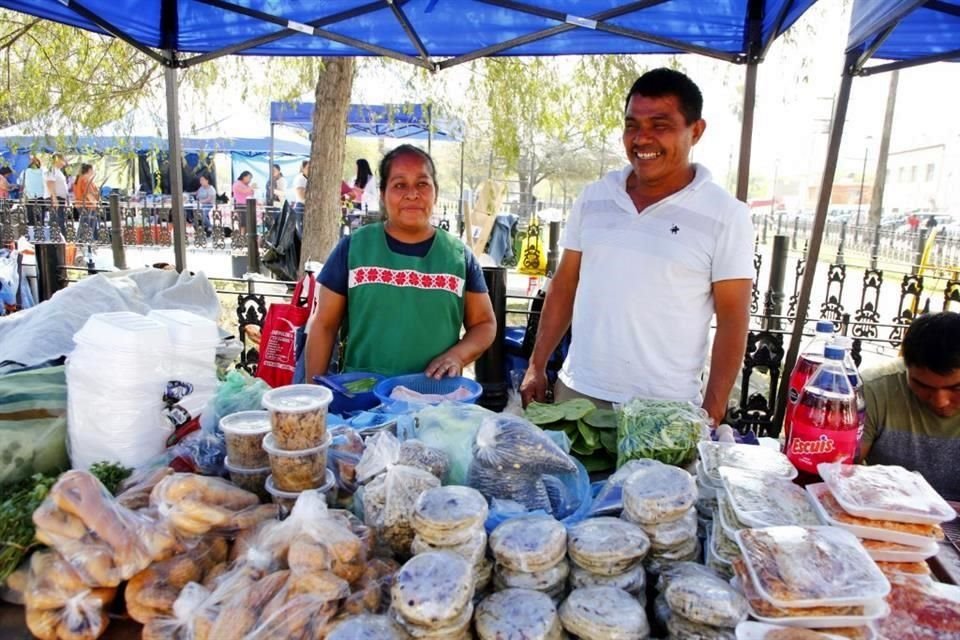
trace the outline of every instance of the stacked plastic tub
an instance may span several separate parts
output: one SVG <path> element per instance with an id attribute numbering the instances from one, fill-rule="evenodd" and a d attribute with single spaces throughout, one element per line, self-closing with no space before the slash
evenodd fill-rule
<path id="1" fill-rule="evenodd" d="M 92 315 L 74 338 L 76 345 L 68 360 L 66 371 L 68 390 L 68 445 L 73 468 L 86 469 L 96 462 L 111 461 L 135 468 L 145 463 L 163 450 L 173 428 L 163 415 L 163 396 L 171 365 L 172 351 L 167 327 L 158 320 L 130 312 L 113 312 Z"/>
<path id="2" fill-rule="evenodd" d="M 167 328 L 172 351 L 172 357 L 169 372 L 170 380 L 189 383 L 193 388 L 193 395 L 210 395 L 215 392 L 218 384 L 216 373 L 216 349 L 219 342 L 219 335 L 216 323 L 199 315 L 183 310 L 152 310 L 147 317 L 158 321 Z"/>
<path id="3" fill-rule="evenodd" d="M 269 459 L 271 474 L 266 480 L 266 489 L 280 507 L 282 516 L 289 512 L 301 492 L 308 490 L 317 490 L 326 495 L 328 503 L 334 503 L 336 499 L 336 487 L 334 475 L 326 466 L 331 437 L 326 425 L 328 409 L 334 397 L 329 389 L 316 385 L 291 385 L 274 389 L 264 394 L 262 401 L 270 416 L 270 431 L 263 439 L 263 447 Z"/>
<path id="4" fill-rule="evenodd" d="M 239 487 L 257 494 L 263 499 L 269 500 L 270 496 L 266 491 L 266 482 L 271 472 L 268 455 L 263 446 L 263 440 L 271 430 L 270 414 L 266 411 L 242 411 L 222 417 L 219 425 L 224 437 L 226 448 L 226 456 L 224 463 L 232 482 Z"/>

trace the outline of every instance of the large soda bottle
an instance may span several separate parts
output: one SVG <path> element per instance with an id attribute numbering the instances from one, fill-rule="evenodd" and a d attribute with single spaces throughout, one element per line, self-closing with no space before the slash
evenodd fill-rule
<path id="1" fill-rule="evenodd" d="M 859 447 L 857 403 L 854 387 L 850 380 L 850 374 L 844 365 L 845 351 L 834 344 L 825 347 L 825 361 L 816 370 L 803 389 L 794 413 L 790 437 L 787 444 L 786 454 L 800 473 L 799 482 L 805 483 L 817 480 L 817 464 L 824 462 L 853 463 Z"/>
<path id="2" fill-rule="evenodd" d="M 798 403 L 802 392 L 807 382 L 824 360 L 824 349 L 834 336 L 834 326 L 832 321 L 822 319 L 817 321 L 814 336 L 802 349 L 791 374 L 789 382 L 788 395 L 781 437 L 784 449 L 789 441 L 793 415 Z"/>
<path id="3" fill-rule="evenodd" d="M 865 429 L 866 417 L 866 405 L 863 381 L 852 355 L 853 339 L 845 336 L 836 336 L 833 340 L 833 344 L 845 350 L 844 365 L 847 370 L 850 381 L 854 388 L 857 405 L 858 429 L 858 441 L 861 440 Z"/>

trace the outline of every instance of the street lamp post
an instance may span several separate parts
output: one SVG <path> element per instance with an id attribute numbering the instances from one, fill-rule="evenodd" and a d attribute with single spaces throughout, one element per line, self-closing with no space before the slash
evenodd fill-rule
<path id="1" fill-rule="evenodd" d="M 865 147 L 861 176 L 859 191 L 857 213 L 855 226 L 859 227 L 861 218 L 861 212 L 865 179 L 865 175 L 868 158 L 869 149 L 869 145 Z M 867 142 L 869 143 L 871 139 L 868 135 Z"/>

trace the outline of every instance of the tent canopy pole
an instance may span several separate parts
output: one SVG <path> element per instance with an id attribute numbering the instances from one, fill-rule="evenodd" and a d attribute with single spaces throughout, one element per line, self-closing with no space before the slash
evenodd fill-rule
<path id="1" fill-rule="evenodd" d="M 183 199 L 182 152 L 182 142 L 180 136 L 180 129 L 178 103 L 178 85 L 177 70 L 175 66 L 169 65 L 164 68 L 164 74 L 166 93 L 168 136 L 168 161 L 172 203 L 171 213 L 173 225 L 173 239 L 175 265 L 177 272 L 183 272 L 186 267 L 186 245 L 185 222 Z M 175 53 L 170 51 L 171 58 L 175 58 Z"/>
<path id="2" fill-rule="evenodd" d="M 275 132 L 275 123 L 271 122 L 270 129 L 269 160 L 267 174 L 267 206 L 272 205 L 274 198 L 274 182 L 272 173 L 275 161 L 275 152 L 274 148 Z"/>
<path id="3" fill-rule="evenodd" d="M 746 64 L 746 73 L 744 95 L 737 178 L 736 197 L 744 203 L 748 200 L 750 166 L 752 147 L 752 139 L 755 109 L 758 62 L 752 60 Z"/>
<path id="4" fill-rule="evenodd" d="M 812 230 L 806 256 L 803 277 L 799 293 L 791 339 L 784 363 L 777 398 L 777 404 L 774 424 L 782 424 L 785 412 L 790 375 L 798 356 L 818 261 L 827 212 L 831 197 L 851 90 L 853 75 L 859 52 L 855 50 L 847 54 L 832 120 L 826 158 Z"/>

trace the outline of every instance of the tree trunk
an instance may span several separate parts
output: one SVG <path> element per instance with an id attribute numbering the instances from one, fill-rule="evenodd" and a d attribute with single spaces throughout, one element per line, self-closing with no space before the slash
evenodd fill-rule
<path id="1" fill-rule="evenodd" d="M 868 223 L 871 227 L 880 224 L 882 215 L 883 199 L 891 134 L 896 104 L 899 70 L 894 70 L 890 76 L 884 123 L 876 168 L 869 212 Z"/>
<path id="2" fill-rule="evenodd" d="M 315 107 L 312 118 L 312 135 L 310 165 L 304 215 L 303 239 L 300 263 L 301 271 L 307 259 L 323 261 L 339 239 L 341 214 L 340 205 L 340 186 L 345 152 L 346 124 L 355 69 L 355 59 L 350 57 L 322 57 L 323 67 L 318 77 L 315 92 Z"/>

